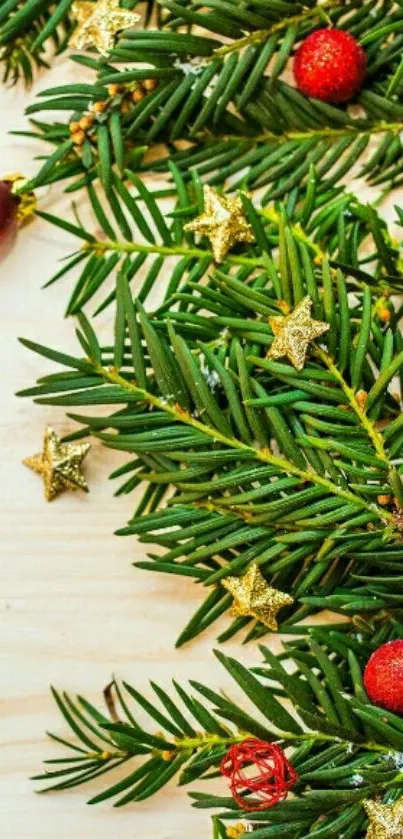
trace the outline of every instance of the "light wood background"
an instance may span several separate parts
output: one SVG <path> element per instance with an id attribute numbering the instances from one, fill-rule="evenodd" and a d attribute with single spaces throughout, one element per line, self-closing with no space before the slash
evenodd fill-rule
<path id="1" fill-rule="evenodd" d="M 128 520 L 134 504 L 133 497 L 115 499 L 108 475 L 122 457 L 95 444 L 85 463 L 91 494 L 65 494 L 51 504 L 44 502 L 40 478 L 21 465 L 21 459 L 40 449 L 44 426 L 51 423 L 61 435 L 71 428 L 60 409 L 43 407 L 13 396 L 16 390 L 32 385 L 38 375 L 54 368 L 16 343 L 19 334 L 68 351 L 76 348 L 73 323 L 62 319 L 72 280 L 63 280 L 47 290 L 40 290 L 61 259 L 72 250 L 72 237 L 38 220 L 20 233 L 17 245 L 0 266 L 1 428 L 0 491 L 1 530 L 0 647 L 0 743 L 0 834 L 3 839 L 109 839 L 117 835 L 122 839 L 190 839 L 208 839 L 211 834 L 208 813 L 191 810 L 185 791 L 172 785 L 149 802 L 114 812 L 110 804 L 88 809 L 85 804 L 94 787 L 48 796 L 37 796 L 28 776 L 41 770 L 41 758 L 55 756 L 58 751 L 45 737 L 46 728 L 63 735 L 67 731 L 49 695 L 48 684 L 83 693 L 96 702 L 113 671 L 144 690 L 150 677 L 168 688 L 171 677 L 203 679 L 215 687 L 228 688 L 231 682 L 211 654 L 216 629 L 180 651 L 174 651 L 174 640 L 202 598 L 194 584 L 175 577 L 153 575 L 131 568 L 131 563 L 145 554 L 134 538 L 117 539 L 112 532 Z M 0 171 L 36 172 L 34 156 L 43 153 L 43 146 L 30 139 L 10 137 L 8 131 L 28 127 L 23 111 L 38 90 L 84 77 L 86 71 L 61 58 L 28 95 L 23 90 L 1 91 Z M 41 207 L 52 212 L 67 212 L 69 201 L 55 189 L 42 193 Z M 233 642 L 225 647 L 249 665 L 260 660 L 256 648 Z M 110 315 L 102 323 L 108 333 Z"/>

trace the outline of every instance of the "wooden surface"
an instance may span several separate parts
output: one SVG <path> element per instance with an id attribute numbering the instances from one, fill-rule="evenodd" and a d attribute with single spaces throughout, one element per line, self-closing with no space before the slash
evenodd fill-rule
<path id="1" fill-rule="evenodd" d="M 1 508 L 0 621 L 1 670 L 0 713 L 2 756 L 0 763 L 0 835 L 2 839 L 109 839 L 148 839 L 210 839 L 209 814 L 192 810 L 184 789 L 176 790 L 174 784 L 151 801 L 116 812 L 109 804 L 87 809 L 85 803 L 94 787 L 48 796 L 36 796 L 29 775 L 40 771 L 42 758 L 53 756 L 58 750 L 45 738 L 45 728 L 63 735 L 67 731 L 49 695 L 48 684 L 81 692 L 96 702 L 113 671 L 144 689 L 150 677 L 168 688 L 172 676 L 185 680 L 194 677 L 218 687 L 229 687 L 230 681 L 211 654 L 216 630 L 181 651 L 174 651 L 174 640 L 201 599 L 194 583 L 132 569 L 131 563 L 145 553 L 133 538 L 117 539 L 112 532 L 127 521 L 134 504 L 133 497 L 115 499 L 108 475 L 123 458 L 94 444 L 85 466 L 91 489 L 90 495 L 66 494 L 51 504 L 44 503 L 40 478 L 21 465 L 22 458 L 39 450 L 45 425 L 50 422 L 60 434 L 72 427 L 66 422 L 62 409 L 48 408 L 15 398 L 14 391 L 32 385 L 38 375 L 55 368 L 22 348 L 17 342 L 18 334 L 68 351 L 76 348 L 72 322 L 63 320 L 63 312 L 73 280 L 64 280 L 45 291 L 40 287 L 56 268 L 57 262 L 72 249 L 71 237 L 38 220 L 22 232 L 14 250 L 1 265 L 0 293 L 2 372 L 1 399 Z M 23 110 L 36 93 L 1 92 L 1 172 L 20 170 L 28 175 L 36 170 L 33 155 L 43 153 L 43 147 L 34 141 L 7 136 L 8 130 L 27 128 Z M 38 81 L 37 90 L 83 77 L 85 71 L 62 59 Z M 52 212 L 64 212 L 70 202 L 54 190 L 42 194 L 41 207 Z M 256 648 L 233 642 L 225 648 L 249 664 L 259 660 Z M 108 332 L 108 315 L 102 324 Z"/>

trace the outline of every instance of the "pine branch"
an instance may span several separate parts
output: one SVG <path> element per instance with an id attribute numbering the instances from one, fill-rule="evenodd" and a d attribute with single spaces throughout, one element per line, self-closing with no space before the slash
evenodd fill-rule
<path id="1" fill-rule="evenodd" d="M 73 126 L 86 119 L 90 107 L 101 102 L 105 107 L 75 149 L 74 166 L 65 167 L 75 144 L 63 146 L 70 136 L 69 126 L 41 126 L 41 133 L 64 150 L 47 172 L 55 180 L 78 175 L 74 188 L 79 188 L 87 176 L 93 181 L 100 175 L 107 193 L 111 185 L 111 168 L 129 165 L 130 146 L 139 142 L 144 145 L 185 140 L 196 142 L 195 159 L 200 152 L 199 144 L 206 136 L 210 141 L 219 139 L 227 148 L 224 158 L 229 155 L 232 175 L 253 163 L 248 174 L 249 187 L 270 184 L 273 197 L 287 196 L 294 187 L 306 188 L 310 164 L 320 161 L 323 174 L 336 167 L 321 186 L 322 192 L 345 176 L 364 155 L 370 137 L 379 135 L 379 144 L 364 165 L 363 174 L 373 184 L 395 184 L 403 174 L 400 134 L 403 112 L 399 99 L 401 45 L 403 41 L 401 13 L 388 3 L 343 3 L 333 0 L 318 5 L 283 2 L 277 7 L 248 4 L 244 10 L 223 0 L 214 0 L 213 9 L 190 4 L 165 3 L 166 26 L 176 30 L 182 22 L 213 32 L 219 39 L 174 31 L 136 31 L 124 33 L 110 59 L 126 65 L 122 70 L 104 62 L 84 61 L 98 73 L 94 85 L 70 86 L 43 92 L 44 99 L 29 108 L 28 113 L 49 110 L 74 110 L 69 122 Z M 350 108 L 334 107 L 317 100 L 308 100 L 280 79 L 295 46 L 324 19 L 329 21 L 343 27 L 362 39 L 367 49 L 369 69 L 365 87 L 357 101 L 364 115 L 354 119 Z M 144 98 L 138 86 L 147 79 L 159 85 Z M 33 183 L 47 182 L 42 172 Z M 239 149 L 237 164 L 234 157 L 234 142 Z M 267 14 L 267 29 L 259 26 Z M 111 86 L 119 92 L 107 98 Z M 265 75 L 270 61 L 270 77 Z M 152 66 L 145 70 L 144 62 Z M 282 177 L 287 171 L 292 177 Z"/>
<path id="2" fill-rule="evenodd" d="M 401 607 L 402 599 L 400 577 L 401 547 L 400 514 L 403 498 L 400 460 L 402 437 L 399 402 L 389 392 L 390 381 L 401 370 L 403 355 L 400 333 L 392 313 L 387 330 L 378 319 L 378 304 L 367 286 L 355 291 L 358 301 L 349 311 L 347 283 L 340 271 L 331 272 L 326 260 L 315 274 L 303 242 L 283 226 L 277 263 L 265 252 L 264 269 L 256 276 L 242 265 L 243 282 L 229 268 L 212 273 L 208 283 L 174 295 L 149 319 L 139 302 L 134 306 L 129 289 L 130 265 L 120 271 L 117 286 L 116 330 L 113 351 L 101 347 L 86 319 L 80 315 L 80 340 L 87 358 L 84 362 L 26 341 L 30 348 L 67 366 L 72 373 L 53 376 L 24 392 L 42 403 L 69 407 L 113 404 L 127 407 L 107 418 L 73 416 L 107 445 L 136 456 L 124 493 L 145 480 L 151 485 L 136 515 L 121 532 L 164 547 L 165 553 L 140 564 L 143 568 L 194 577 L 211 591 L 179 638 L 179 644 L 197 635 L 229 607 L 231 599 L 220 584 L 225 577 L 243 573 L 252 561 L 257 561 L 270 584 L 289 591 L 297 602 L 282 613 L 282 628 L 293 625 L 309 614 L 326 607 L 348 615 Z M 294 306 L 308 292 L 315 302 L 315 316 L 330 323 L 326 350 L 316 347 L 299 375 L 289 364 L 270 361 L 264 356 L 273 339 L 267 317 L 281 311 L 282 301 Z M 235 621 L 224 638 L 249 622 L 245 619 Z M 248 638 L 264 633 L 264 627 L 252 625 Z M 377 578 L 380 567 L 385 579 Z"/>
<path id="3" fill-rule="evenodd" d="M 196 97 L 199 81 L 194 89 L 195 95 L 189 96 L 193 75 L 181 75 L 175 67 L 152 70 L 116 73 L 108 77 L 108 86 L 128 87 L 129 95 L 135 83 L 125 80 L 135 74 L 139 82 L 149 79 L 159 83 L 156 89 L 122 115 L 118 110 L 122 105 L 122 94 L 114 95 L 108 104 L 106 88 L 95 87 L 78 96 L 74 86 L 67 86 L 62 96 L 53 97 L 47 102 L 40 101 L 29 108 L 29 114 L 45 109 L 66 110 L 74 109 L 69 125 L 74 127 L 87 118 L 91 106 L 106 101 L 107 108 L 93 123 L 84 146 L 76 146 L 73 157 L 74 143 L 64 146 L 70 137 L 69 126 L 41 125 L 41 135 L 45 141 L 57 139 L 58 165 L 58 171 L 52 171 L 52 181 L 79 176 L 69 190 L 80 188 L 89 176 L 92 182 L 103 171 L 98 171 L 102 154 L 101 134 L 104 130 L 109 152 L 108 173 L 115 162 L 121 170 L 122 164 L 116 157 L 117 140 L 124 152 L 123 166 L 131 165 L 136 155 L 135 140 L 148 147 L 152 143 L 190 141 L 195 145 L 187 154 L 191 166 L 196 165 L 204 148 L 219 143 L 219 153 L 226 165 L 219 182 L 223 184 L 228 176 L 238 175 L 243 178 L 243 169 L 247 166 L 246 183 L 253 189 L 270 183 L 273 198 L 288 194 L 293 186 L 306 187 L 310 164 L 321 163 L 319 170 L 329 174 L 321 186 L 322 193 L 340 181 L 362 159 L 364 164 L 361 172 L 372 185 L 393 184 L 401 173 L 402 161 L 400 135 L 402 129 L 403 111 L 401 105 L 385 103 L 380 96 L 372 103 L 371 116 L 353 119 L 339 110 L 315 100 L 307 100 L 286 84 L 279 81 L 274 89 L 270 82 L 264 82 L 258 102 L 246 106 L 242 120 L 236 120 L 229 110 L 216 110 L 217 123 L 209 118 L 214 102 L 214 95 Z M 179 124 L 183 119 L 185 100 L 190 103 L 198 118 L 182 131 Z M 35 187 L 50 182 L 42 170 L 29 186 Z M 370 157 L 364 155 L 371 137 L 379 138 L 379 143 Z M 212 78 L 208 68 L 202 74 L 207 86 Z M 75 165 L 65 172 L 65 163 L 69 158 Z M 110 182 L 103 175 L 103 185 L 108 192 Z M 294 176 L 289 184 L 285 175 L 291 171 Z M 163 170 L 163 162 L 158 161 L 158 169 Z"/>
<path id="4" fill-rule="evenodd" d="M 275 742 L 284 748 L 300 778 L 287 801 L 263 812 L 247 814 L 226 794 L 190 793 L 196 807 L 221 809 L 221 819 L 247 818 L 266 836 L 276 836 L 280 826 L 285 835 L 333 836 L 344 825 L 351 839 L 360 837 L 367 821 L 361 803 L 365 798 L 380 794 L 385 802 L 400 798 L 402 785 L 401 756 L 403 733 L 399 716 L 372 706 L 364 692 L 361 672 L 370 654 L 380 643 L 402 635 L 402 625 L 381 622 L 366 627 L 360 640 L 342 627 L 305 627 L 300 638 L 290 642 L 278 657 L 262 646 L 263 665 L 250 671 L 235 660 L 217 653 L 219 659 L 245 696 L 241 705 L 199 682 L 191 682 L 191 692 L 174 683 L 175 691 L 170 694 L 152 682 L 153 696 L 148 699 L 130 685 L 113 682 L 107 691 L 108 707 L 113 712 L 112 721 L 80 696 L 76 701 L 54 692 L 55 699 L 74 736 L 73 742 L 53 737 L 71 751 L 65 757 L 49 761 L 50 768 L 36 779 L 51 782 L 47 789 L 67 789 L 111 772 L 117 766 L 130 760 L 128 772 L 90 800 L 94 804 L 114 797 L 116 807 L 150 797 L 176 775 L 181 786 L 200 778 L 215 778 L 221 760 L 231 745 L 251 736 Z M 291 701 L 294 716 L 284 707 L 284 699 Z M 137 712 L 148 723 L 138 723 Z M 251 709 L 244 710 L 245 699 Z"/>
<path id="5" fill-rule="evenodd" d="M 241 50 L 248 46 L 265 43 L 271 36 L 286 29 L 291 26 L 297 27 L 306 22 L 310 22 L 312 18 L 318 23 L 328 19 L 328 13 L 332 10 L 342 7 L 342 0 L 325 0 L 320 6 L 310 7 L 306 8 L 298 13 L 289 15 L 279 20 L 266 29 L 258 30 L 249 35 L 234 41 L 227 46 L 222 47 L 216 51 L 216 55 L 223 57 L 235 51 Z M 282 13 L 284 14 L 285 10 L 283 6 Z"/>
<path id="6" fill-rule="evenodd" d="M 161 276 L 168 278 L 163 306 L 175 305 L 180 298 L 175 295 L 188 292 L 194 282 L 206 281 L 213 264 L 213 253 L 203 240 L 196 247 L 192 235 L 184 233 L 183 224 L 203 209 L 202 184 L 195 175 L 190 183 L 186 182 L 175 162 L 171 161 L 170 165 L 178 195 L 176 206 L 168 218 L 163 217 L 158 202 L 161 193 L 151 193 L 134 172 L 126 171 L 128 187 L 114 175 L 109 201 L 102 202 L 93 187 L 89 185 L 89 197 L 96 220 L 104 234 L 102 238 L 91 233 L 77 220 L 74 224 L 47 213 L 38 213 L 41 217 L 79 238 L 83 242 L 80 252 L 74 254 L 47 284 L 51 284 L 80 265 L 80 274 L 67 307 L 67 314 L 76 314 L 86 306 L 121 266 L 133 284 L 140 274 L 142 285 L 137 295 L 143 303 L 160 282 Z M 370 284 L 387 297 L 392 291 L 401 289 L 401 276 L 398 250 L 389 235 L 385 224 L 372 207 L 361 205 L 355 197 L 332 193 L 330 200 L 318 207 L 313 199 L 317 182 L 315 171 L 311 171 L 309 193 L 304 201 L 295 206 L 276 204 L 259 209 L 243 194 L 243 200 L 247 217 L 255 233 L 256 245 L 247 249 L 238 247 L 223 263 L 224 273 L 236 265 L 248 272 L 264 269 L 268 255 L 275 252 L 282 237 L 292 235 L 297 249 L 302 248 L 306 260 L 313 257 L 318 265 L 330 254 L 332 270 L 340 267 L 348 279 L 348 291 Z M 97 313 L 116 299 L 113 289 L 99 304 Z M 288 215 L 291 230 L 285 235 L 284 225 Z M 371 274 L 366 268 L 371 264 Z M 189 302 L 197 306 L 197 300 Z"/>
<path id="7" fill-rule="evenodd" d="M 71 12 L 72 0 L 63 0 L 59 3 L 40 0 L 31 0 L 23 3 L 18 0 L 7 0 L 0 11 L 0 60 L 4 65 L 3 81 L 14 85 L 22 78 L 28 87 L 33 81 L 35 72 L 39 69 L 48 67 L 49 51 L 59 55 L 65 48 L 73 27 Z"/>

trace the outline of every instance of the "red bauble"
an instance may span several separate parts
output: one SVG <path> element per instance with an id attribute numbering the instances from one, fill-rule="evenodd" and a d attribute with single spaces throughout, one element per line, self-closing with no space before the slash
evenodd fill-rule
<path id="1" fill-rule="evenodd" d="M 15 235 L 17 229 L 18 219 L 18 212 L 19 198 L 12 193 L 12 183 L 9 181 L 0 181 L 0 244 L 4 242 Z"/>
<path id="2" fill-rule="evenodd" d="M 258 811 L 268 809 L 286 798 L 289 790 L 293 787 L 299 777 L 287 759 L 283 751 L 278 745 L 252 738 L 248 738 L 238 744 L 233 745 L 223 759 L 220 766 L 221 773 L 230 779 L 230 787 L 233 798 L 244 811 Z M 248 799 L 249 792 L 257 796 L 252 801 Z"/>
<path id="3" fill-rule="evenodd" d="M 345 102 L 353 98 L 360 91 L 366 72 L 366 55 L 363 49 L 351 34 L 339 29 L 319 29 L 310 34 L 300 46 L 295 55 L 293 70 L 298 89 L 306 96 L 316 98 L 332 104 Z"/>
<path id="4" fill-rule="evenodd" d="M 376 705 L 393 712 L 403 715 L 403 640 L 395 640 L 382 645 L 372 654 L 365 668 L 364 675 L 364 684 L 369 698 Z"/>

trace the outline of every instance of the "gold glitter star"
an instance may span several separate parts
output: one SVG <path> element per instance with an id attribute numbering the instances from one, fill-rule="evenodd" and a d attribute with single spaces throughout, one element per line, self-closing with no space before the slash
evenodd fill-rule
<path id="1" fill-rule="evenodd" d="M 294 600 L 291 596 L 268 585 L 256 563 L 252 563 L 245 575 L 241 577 L 229 577 L 223 580 L 223 586 L 228 589 L 235 599 L 231 612 L 233 616 L 252 616 L 274 631 L 278 630 L 278 624 L 276 618 L 277 613 L 283 606 L 292 604 Z"/>
<path id="2" fill-rule="evenodd" d="M 240 196 L 228 197 L 220 195 L 210 186 L 204 185 L 204 210 L 202 214 L 184 226 L 184 230 L 208 236 L 216 262 L 222 262 L 229 250 L 236 244 L 241 242 L 252 243 L 255 239 L 252 229 L 246 218 Z"/>
<path id="3" fill-rule="evenodd" d="M 403 839 L 403 797 L 392 804 L 384 804 L 376 802 L 372 800 L 364 800 L 363 805 L 369 818 L 369 827 L 366 835 L 366 839 Z"/>
<path id="4" fill-rule="evenodd" d="M 97 0 L 93 2 L 86 0 L 76 0 L 71 7 L 78 24 L 69 41 L 69 46 L 76 49 L 83 49 L 90 46 L 95 46 L 102 55 L 107 55 L 114 45 L 116 34 L 120 31 L 134 26 L 140 19 L 139 15 L 131 11 L 119 7 L 119 0 Z"/>
<path id="5" fill-rule="evenodd" d="M 45 497 L 49 502 L 66 489 L 76 490 L 81 489 L 88 492 L 88 486 L 81 469 L 81 464 L 90 448 L 90 444 L 86 443 L 73 444 L 63 443 L 53 429 L 47 428 L 45 432 L 42 452 L 28 458 L 24 459 L 23 463 L 36 472 L 43 476 Z"/>
<path id="6" fill-rule="evenodd" d="M 305 362 L 308 344 L 329 329 L 329 324 L 311 319 L 312 299 L 307 296 L 299 302 L 293 312 L 285 316 L 276 316 L 268 318 L 275 337 L 268 353 L 269 358 L 275 359 L 286 356 L 297 370 L 303 369 Z"/>

